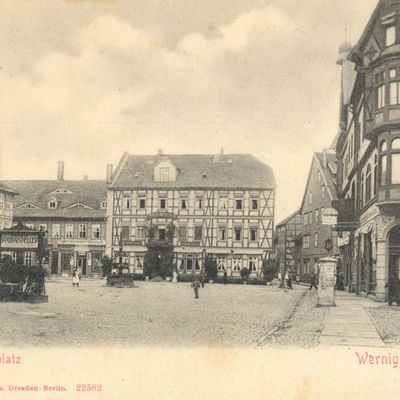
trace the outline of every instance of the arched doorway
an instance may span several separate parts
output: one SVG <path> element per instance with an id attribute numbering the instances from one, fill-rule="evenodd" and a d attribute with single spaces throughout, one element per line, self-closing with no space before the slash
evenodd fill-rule
<path id="1" fill-rule="evenodd" d="M 399 273 L 400 267 L 400 225 L 397 225 L 390 230 L 388 235 L 389 257 L 389 276 L 394 274 L 398 279 L 400 275 Z"/>

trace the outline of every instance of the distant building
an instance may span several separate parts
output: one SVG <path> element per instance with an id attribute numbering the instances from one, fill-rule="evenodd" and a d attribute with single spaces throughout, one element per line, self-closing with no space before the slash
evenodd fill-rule
<path id="1" fill-rule="evenodd" d="M 342 69 L 342 83 L 340 117 L 340 129 L 336 144 L 338 163 L 338 226 L 341 257 L 345 267 L 345 284 L 349 290 L 361 294 L 375 296 L 378 301 L 387 300 L 387 290 L 385 286 L 391 274 L 399 278 L 400 262 L 400 55 L 400 1 L 380 0 L 357 44 L 353 48 L 348 42 L 341 44 L 338 63 Z"/>
<path id="2" fill-rule="evenodd" d="M 272 169 L 250 155 L 238 154 L 196 155 L 163 155 L 160 151 L 159 155 L 141 156 L 124 154 L 115 172 L 109 167 L 108 181 L 107 214 L 107 254 L 116 259 L 121 247 L 131 273 L 143 273 L 143 264 L 148 242 L 150 236 L 165 241 L 170 224 L 174 227 L 174 235 L 172 240 L 174 247 L 174 262 L 180 274 L 199 274 L 202 270 L 202 265 L 205 255 L 213 256 L 217 260 L 218 270 L 221 275 L 225 269 L 229 276 L 240 276 L 240 270 L 245 267 L 251 271 L 251 277 L 262 276 L 262 262 L 270 257 L 273 250 L 274 207 L 275 197 L 275 181 Z"/>
<path id="3" fill-rule="evenodd" d="M 28 227 L 47 232 L 47 236 L 49 256 L 47 260 L 51 274 L 69 275 L 75 266 L 85 276 L 101 275 L 101 260 L 105 252 L 105 222 L 107 202 L 105 181 L 90 180 L 72 181 L 64 180 L 64 162 L 58 162 L 58 176 L 56 180 L 7 181 L 4 183 L 19 192 L 14 198 L 14 219 L 15 223 L 19 222 Z M 26 265 L 31 265 L 32 255 L 25 251 L 24 260 Z"/>
<path id="4" fill-rule="evenodd" d="M 320 258 L 327 257 L 329 254 L 325 248 L 325 244 L 327 240 L 331 240 L 333 247 L 331 254 L 333 255 L 337 254 L 337 233 L 329 226 L 322 224 L 322 216 L 325 208 L 332 208 L 333 202 L 337 199 L 336 190 L 336 156 L 334 150 L 325 150 L 314 154 L 303 199 L 301 206 L 302 222 L 302 256 L 301 275 L 303 279 L 307 279 L 313 272 L 318 273 L 318 265 Z"/>
<path id="5" fill-rule="evenodd" d="M 276 225 L 275 234 L 275 242 L 276 258 L 279 270 L 284 277 L 286 272 L 290 272 L 294 278 L 302 278 L 301 274 L 302 234 L 302 218 L 301 211 L 297 210 L 283 221 Z"/>
<path id="6" fill-rule="evenodd" d="M 17 195 L 16 191 L 8 187 L 0 181 L 0 230 L 12 227 L 13 209 L 13 198 Z"/>

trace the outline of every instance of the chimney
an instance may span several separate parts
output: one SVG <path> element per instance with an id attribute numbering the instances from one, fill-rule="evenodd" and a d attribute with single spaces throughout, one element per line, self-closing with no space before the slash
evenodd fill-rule
<path id="1" fill-rule="evenodd" d="M 58 167 L 57 180 L 59 181 L 63 181 L 64 179 L 64 161 L 58 161 Z"/>
<path id="2" fill-rule="evenodd" d="M 106 169 L 106 184 L 111 184 L 112 180 L 113 169 L 113 165 L 111 164 L 107 164 Z"/>

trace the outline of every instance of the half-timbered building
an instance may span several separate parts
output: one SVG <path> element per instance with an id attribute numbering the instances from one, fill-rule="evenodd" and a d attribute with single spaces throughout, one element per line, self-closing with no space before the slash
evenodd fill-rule
<path id="1" fill-rule="evenodd" d="M 173 244 L 174 248 L 174 262 L 179 274 L 200 273 L 205 255 L 212 256 L 217 260 L 218 269 L 222 275 L 224 269 L 231 276 L 240 276 L 240 270 L 245 267 L 250 270 L 252 276 L 260 276 L 262 272 L 262 262 L 270 257 L 273 250 L 273 242 L 275 187 L 275 181 L 272 169 L 250 155 L 238 154 L 196 155 L 163 155 L 160 151 L 159 155 L 140 156 L 124 154 L 114 173 L 110 165 L 108 170 L 107 225 L 106 252 L 113 257 L 122 249 L 130 273 L 143 274 L 143 264 L 149 232 L 159 239 L 164 240 L 171 223 L 174 228 Z"/>
<path id="2" fill-rule="evenodd" d="M 12 226 L 13 210 L 13 199 L 15 195 L 17 195 L 16 191 L 8 187 L 1 182 L 0 183 L 0 230 L 9 228 Z"/>
<path id="3" fill-rule="evenodd" d="M 340 118 L 340 130 L 336 145 L 338 164 L 338 229 L 341 236 L 340 240 L 341 256 L 346 268 L 346 285 L 348 289 L 357 293 L 374 296 L 381 302 L 387 298 L 386 282 L 391 274 L 399 276 L 400 264 L 400 71 L 400 0 L 380 0 L 357 44 L 353 47 L 347 42 L 340 46 L 340 55 L 338 63 L 342 68 L 342 84 Z"/>

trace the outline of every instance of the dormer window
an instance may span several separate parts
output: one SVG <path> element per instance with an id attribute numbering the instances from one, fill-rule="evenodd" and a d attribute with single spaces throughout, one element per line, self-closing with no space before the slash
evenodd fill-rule
<path id="1" fill-rule="evenodd" d="M 396 27 L 393 25 L 386 28 L 386 45 L 387 47 L 395 44 L 396 42 Z"/>
<path id="2" fill-rule="evenodd" d="M 162 157 L 159 162 L 155 165 L 154 170 L 154 180 L 157 182 L 169 182 L 176 181 L 177 175 L 177 167 L 166 157 Z"/>
<path id="3" fill-rule="evenodd" d="M 107 200 L 103 200 L 100 205 L 101 210 L 102 209 L 106 209 L 107 207 Z"/>
<path id="4" fill-rule="evenodd" d="M 51 209 L 56 209 L 57 207 L 57 200 L 55 198 L 51 198 L 48 203 L 48 208 Z"/>

